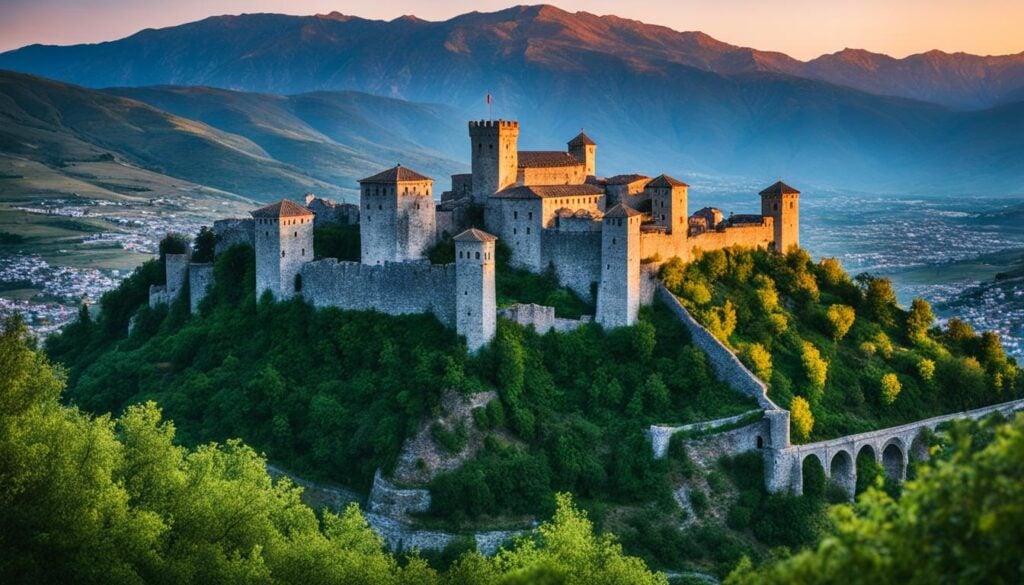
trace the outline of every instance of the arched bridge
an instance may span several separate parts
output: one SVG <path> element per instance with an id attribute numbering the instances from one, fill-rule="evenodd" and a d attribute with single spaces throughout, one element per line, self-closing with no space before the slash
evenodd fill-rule
<path id="1" fill-rule="evenodd" d="M 798 494 L 803 493 L 805 463 L 820 465 L 826 476 L 844 487 L 852 498 L 856 484 L 856 460 L 863 453 L 870 454 L 876 462 L 883 466 L 887 475 L 893 479 L 904 480 L 911 455 L 918 459 L 925 459 L 928 454 L 922 433 L 925 429 L 933 430 L 943 422 L 958 419 L 977 419 L 996 412 L 1008 415 L 1024 408 L 1023 399 L 967 411 L 939 416 L 889 428 L 857 434 L 820 442 L 766 450 L 766 484 L 770 492 L 789 491 Z"/>

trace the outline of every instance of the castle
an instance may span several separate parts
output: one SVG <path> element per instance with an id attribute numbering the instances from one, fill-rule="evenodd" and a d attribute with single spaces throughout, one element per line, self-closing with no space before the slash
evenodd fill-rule
<path id="1" fill-rule="evenodd" d="M 737 245 L 784 251 L 799 244 L 799 192 L 780 181 L 761 191 L 761 215 L 724 215 L 719 209 L 707 208 L 688 214 L 688 185 L 665 174 L 652 178 L 637 174 L 598 178 L 595 142 L 582 132 L 567 143 L 567 151 L 518 151 L 519 124 L 514 121 L 470 121 L 471 173 L 452 175 L 451 188 L 435 200 L 432 179 L 400 165 L 360 180 L 359 206 L 334 203 L 307 195 L 305 207 L 286 199 L 251 212 L 252 218 L 215 221 L 219 252 L 235 242 L 249 243 L 255 248 L 257 295 L 268 292 L 278 301 L 298 296 L 315 305 L 397 314 L 429 312 L 464 336 L 471 352 L 491 341 L 498 313 L 495 289 L 495 242 L 500 238 L 511 250 L 511 265 L 537 272 L 552 270 L 562 284 L 596 305 L 595 321 L 608 328 L 634 324 L 640 306 L 653 300 L 655 272 L 661 263 L 676 256 L 688 261 L 694 253 Z M 172 301 L 189 279 L 193 311 L 212 283 L 212 267 L 189 263 L 187 256 L 168 255 L 166 286 L 151 288 L 150 304 Z M 331 221 L 360 225 L 361 261 L 314 260 L 313 228 Z M 513 307 L 502 314 L 543 331 L 550 328 L 569 329 L 581 323 L 556 318 L 546 307 Z M 448 235 L 454 240 L 455 260 L 452 265 L 431 265 L 423 253 Z M 482 210 L 484 231 L 469 224 Z"/>

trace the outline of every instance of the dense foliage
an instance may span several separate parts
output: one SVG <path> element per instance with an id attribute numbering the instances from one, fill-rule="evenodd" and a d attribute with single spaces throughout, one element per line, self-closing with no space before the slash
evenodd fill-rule
<path id="1" fill-rule="evenodd" d="M 882 490 L 870 489 L 853 505 L 843 505 L 830 510 L 834 528 L 815 548 L 754 570 L 749 562 L 743 563 L 726 583 L 735 584 L 893 583 L 1020 583 L 1024 578 L 1024 567 L 1020 559 L 1020 546 L 1024 539 L 1024 416 L 1019 415 L 1007 425 L 997 416 L 982 422 L 957 421 L 948 426 L 937 446 L 932 448 L 932 462 L 917 469 L 917 479 L 907 482 L 898 498 Z"/>
<path id="2" fill-rule="evenodd" d="M 890 281 L 865 274 L 850 280 L 834 258 L 814 263 L 806 252 L 797 249 L 783 256 L 769 251 L 738 248 L 707 252 L 688 264 L 673 259 L 661 271 L 662 280 L 717 337 L 733 348 L 747 365 L 769 383 L 769 397 L 796 414 L 794 439 L 815 440 L 899 424 L 932 416 L 1014 399 L 1024 391 L 1024 380 L 1013 359 L 1006 356 L 995 333 L 975 334 L 966 324 L 954 318 L 943 331 L 934 326 L 934 316 L 927 302 L 916 298 L 908 311 L 898 307 Z"/>
<path id="3" fill-rule="evenodd" d="M 21 320 L 12 317 L 0 333 L 0 518 L 0 583 L 58 583 L 157 583 L 432 584 L 597 583 L 666 584 L 665 577 L 650 573 L 641 560 L 625 556 L 611 535 L 595 535 L 591 524 L 566 496 L 560 496 L 554 517 L 490 559 L 473 552 L 466 553 L 444 574 L 439 574 L 415 554 L 399 558 L 385 551 L 381 538 L 370 530 L 355 504 L 339 515 L 324 511 L 320 518 L 299 500 L 301 491 L 285 479 L 272 481 L 260 456 L 239 441 L 186 448 L 175 445 L 175 430 L 153 403 L 131 406 L 119 418 L 95 417 L 58 403 L 64 375 L 27 341 Z"/>

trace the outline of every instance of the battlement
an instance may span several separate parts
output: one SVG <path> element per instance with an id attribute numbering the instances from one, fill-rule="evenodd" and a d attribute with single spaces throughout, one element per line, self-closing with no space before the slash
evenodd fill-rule
<path id="1" fill-rule="evenodd" d="M 469 121 L 469 129 L 471 134 L 475 131 L 491 131 L 501 129 L 513 129 L 518 131 L 519 127 L 518 121 L 497 119 L 499 120 L 489 120 Z"/>

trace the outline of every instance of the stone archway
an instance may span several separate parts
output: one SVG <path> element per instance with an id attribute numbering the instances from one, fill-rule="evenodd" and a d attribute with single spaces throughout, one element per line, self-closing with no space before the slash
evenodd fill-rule
<path id="1" fill-rule="evenodd" d="M 908 455 L 910 459 L 917 461 L 927 461 L 930 457 L 930 451 L 928 443 L 928 429 L 923 429 L 914 437 L 911 443 Z"/>
<path id="2" fill-rule="evenodd" d="M 853 463 L 857 480 L 854 485 L 854 494 L 858 494 L 875 484 L 875 480 L 882 472 L 881 467 L 878 463 L 878 452 L 872 444 L 864 443 L 857 451 L 857 457 Z"/>
<path id="3" fill-rule="evenodd" d="M 852 500 L 856 484 L 856 471 L 853 459 L 848 451 L 844 450 L 840 450 L 834 454 L 830 463 L 830 476 L 833 482 L 841 486 Z"/>
<path id="4" fill-rule="evenodd" d="M 824 466 L 818 455 L 811 453 L 804 457 L 801 463 L 801 493 L 806 496 L 819 497 L 823 496 L 825 492 L 826 475 Z"/>
<path id="5" fill-rule="evenodd" d="M 888 478 L 897 481 L 903 481 L 906 477 L 906 468 L 904 452 L 903 448 L 898 439 L 891 439 L 884 447 L 882 451 L 882 465 Z"/>

